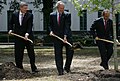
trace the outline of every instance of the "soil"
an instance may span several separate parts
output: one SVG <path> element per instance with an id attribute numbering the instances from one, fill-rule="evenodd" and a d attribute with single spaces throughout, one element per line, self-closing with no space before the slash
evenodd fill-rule
<path id="1" fill-rule="evenodd" d="M 29 59 L 25 50 L 24 61 L 23 59 L 24 70 L 19 69 L 15 67 L 14 60 L 14 58 L 13 49 L 9 50 L 4 49 L 0 51 L 1 56 L 0 59 L 0 80 L 6 81 L 120 81 L 120 70 L 115 71 L 114 68 L 114 61 L 113 56 L 111 59 L 109 63 L 110 70 L 105 70 L 99 65 L 101 60 L 99 54 L 98 49 L 96 48 L 92 48 L 80 50 L 76 50 L 74 56 L 73 61 L 71 67 L 71 73 L 65 73 L 64 75 L 60 76 L 58 76 L 54 60 L 54 52 L 53 48 L 49 48 L 47 49 L 35 49 L 36 57 L 36 64 L 40 72 L 35 74 L 31 74 L 30 64 L 29 63 Z M 118 54 L 118 62 L 120 61 L 119 56 Z M 64 58 L 64 62 L 65 60 L 65 54 L 63 54 Z M 117 68 L 120 69 L 120 67 Z M 119 63 L 118 65 L 120 65 Z"/>

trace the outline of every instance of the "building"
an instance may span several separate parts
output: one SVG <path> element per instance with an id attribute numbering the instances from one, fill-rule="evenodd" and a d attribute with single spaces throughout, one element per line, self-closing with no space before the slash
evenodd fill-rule
<path id="1" fill-rule="evenodd" d="M 84 10 L 84 14 L 83 17 L 79 17 L 77 14 L 77 11 L 75 9 L 73 4 L 67 0 L 62 0 L 65 4 L 65 10 L 67 10 L 71 12 L 72 25 L 71 26 L 72 31 L 78 32 L 81 31 L 89 31 L 90 29 L 90 27 L 93 21 L 100 16 L 101 16 L 101 9 L 99 12 L 89 13 L 88 14 L 87 10 Z M 34 0 L 17 0 L 18 2 L 21 1 L 25 1 L 27 2 L 29 6 L 29 10 L 32 10 L 32 12 L 34 15 L 34 25 L 33 30 L 38 32 L 41 31 L 45 31 L 44 24 L 44 16 L 42 10 L 43 6 L 42 2 L 39 6 L 41 8 L 35 8 L 33 5 Z M 15 1 L 13 0 L 7 0 L 7 5 L 4 5 L 4 9 L 3 9 L 1 14 L 0 15 L 0 32 L 6 32 L 8 31 L 8 27 L 9 15 L 11 13 L 10 6 L 11 1 Z M 54 0 L 54 4 L 52 5 L 54 5 L 57 0 Z"/>
<path id="2" fill-rule="evenodd" d="M 49 11 L 54 11 L 55 9 L 55 5 L 58 0 L 48 0 L 50 1 L 44 0 L 36 0 L 37 1 L 39 1 L 39 5 L 37 6 L 40 8 L 36 8 L 34 2 L 35 0 L 12 0 L 6 0 L 7 5 L 3 5 L 4 7 L 4 8 L 1 13 L 0 16 L 0 42 L 5 42 L 10 41 L 11 43 L 12 39 L 10 36 L 11 39 L 8 38 L 10 37 L 3 34 L 4 33 L 6 34 L 8 31 L 8 24 L 10 17 L 10 15 L 12 12 L 13 11 L 10 6 L 11 6 L 11 1 L 16 1 L 18 2 L 23 1 L 27 2 L 29 7 L 29 11 L 33 13 L 34 17 L 33 25 L 33 29 L 35 37 L 37 37 L 37 39 L 42 39 L 43 39 L 45 43 L 49 43 L 51 42 L 49 37 L 46 32 L 47 30 L 48 22 L 47 24 L 49 14 L 46 15 L 44 11 L 45 10 L 46 12 L 45 8 L 50 9 L 53 9 Z M 60 0 L 63 1 L 65 4 L 65 10 L 71 12 L 71 20 L 72 22 L 71 27 L 74 37 L 73 35 L 73 40 L 74 42 L 79 41 L 86 42 L 87 46 L 88 44 L 86 41 L 87 39 L 89 43 L 90 44 L 89 45 L 93 44 L 93 39 L 91 39 L 91 36 L 89 32 L 90 30 L 90 28 L 92 24 L 95 19 L 101 17 L 101 14 L 102 10 L 97 11 L 99 12 L 95 12 L 91 13 L 87 11 L 89 10 L 83 10 L 84 13 L 83 16 L 78 16 L 78 13 L 74 6 L 71 2 L 68 1 L 70 0 Z M 118 22 L 120 22 L 119 18 L 120 18 L 119 14 L 118 17 L 117 23 Z M 120 30 L 119 24 L 117 24 L 118 28 L 118 32 Z M 46 8 L 44 4 L 46 4 L 47 7 Z M 48 3 L 51 1 L 52 1 L 52 3 Z M 109 17 L 112 18 L 112 17 L 113 16 Z M 81 1 L 83 0 L 79 0 Z M 40 40 L 36 40 L 38 41 Z M 50 8 L 49 7 L 50 5 Z"/>

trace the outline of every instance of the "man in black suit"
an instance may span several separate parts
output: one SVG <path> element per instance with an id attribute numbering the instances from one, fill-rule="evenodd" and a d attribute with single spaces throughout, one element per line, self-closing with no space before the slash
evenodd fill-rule
<path id="1" fill-rule="evenodd" d="M 20 2 L 20 8 L 19 12 L 17 12 L 13 13 L 10 21 L 9 28 L 9 32 L 7 33 L 11 34 L 13 32 L 20 35 L 25 37 L 26 40 L 20 38 L 19 37 L 15 37 L 15 59 L 16 67 L 21 68 L 19 69 L 23 69 L 23 64 L 22 66 L 24 51 L 25 47 L 26 47 L 28 54 L 28 55 L 30 59 L 31 68 L 33 73 L 38 72 L 37 67 L 35 65 L 35 56 L 33 44 L 31 44 L 31 43 L 27 41 L 28 38 L 32 40 L 33 40 L 32 25 L 33 27 L 33 14 L 28 12 L 27 13 L 28 7 L 28 5 L 24 2 Z"/>
<path id="2" fill-rule="evenodd" d="M 56 38 L 54 38 L 54 44 L 55 60 L 56 64 L 59 75 L 63 75 L 64 74 L 64 70 L 68 73 L 70 72 L 70 68 L 73 56 L 74 51 L 70 48 L 70 46 L 66 44 L 66 41 L 70 42 L 72 45 L 72 33 L 70 28 L 71 24 L 71 14 L 68 12 L 64 11 L 64 6 L 65 6 L 63 2 L 61 1 L 59 1 L 56 3 L 57 11 L 51 13 L 50 16 L 50 29 L 49 27 L 50 31 L 50 35 L 52 36 L 54 34 L 64 39 L 64 43 L 58 39 Z M 62 51 L 64 44 L 66 48 L 66 62 L 63 70 L 63 60 Z"/>
<path id="3" fill-rule="evenodd" d="M 102 14 L 104 16 L 100 18 L 99 18 L 96 20 L 95 20 L 90 29 L 92 34 L 95 39 L 96 37 L 108 40 L 112 40 L 113 32 L 113 22 L 110 18 L 109 20 L 110 13 L 108 9 L 107 9 L 105 10 L 104 10 Z M 105 69 L 109 69 L 108 64 L 109 59 L 110 59 L 113 52 L 113 44 L 99 40 L 96 41 L 96 42 L 98 46 L 100 53 L 101 57 L 101 61 L 100 66 L 101 66 Z"/>

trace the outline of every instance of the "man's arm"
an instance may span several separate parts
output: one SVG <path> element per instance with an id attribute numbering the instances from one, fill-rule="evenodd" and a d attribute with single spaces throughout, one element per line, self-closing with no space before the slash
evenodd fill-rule
<path id="1" fill-rule="evenodd" d="M 71 29 L 70 30 L 71 22 L 71 14 L 69 12 L 67 15 L 66 13 L 65 25 L 64 34 L 65 36 L 69 36 Z"/>
<path id="2" fill-rule="evenodd" d="M 49 34 L 51 37 L 54 33 L 53 32 L 52 26 L 53 28 L 53 23 L 52 14 L 50 14 L 50 21 L 48 29 L 49 30 Z"/>
<path id="3" fill-rule="evenodd" d="M 30 19 L 29 17 L 28 21 L 27 25 L 28 23 L 27 31 L 25 35 L 25 36 L 27 39 L 29 35 L 32 31 L 33 23 L 33 14 L 30 14 Z"/>
<path id="4" fill-rule="evenodd" d="M 93 36 L 94 39 L 97 35 L 96 34 L 95 28 L 96 30 L 97 21 L 94 21 L 90 29 L 90 32 Z"/>
<path id="5" fill-rule="evenodd" d="M 30 18 L 28 20 L 28 25 L 27 32 L 26 33 L 30 34 L 32 32 L 33 22 L 33 14 L 30 14 Z"/>
<path id="6" fill-rule="evenodd" d="M 64 36 L 64 41 L 67 41 L 67 37 L 70 36 L 71 32 L 70 25 L 71 27 L 71 14 L 69 13 L 67 13 L 65 19 L 65 23 Z"/>
<path id="7" fill-rule="evenodd" d="M 113 21 L 111 19 L 111 30 L 110 28 L 112 39 L 114 39 L 113 30 Z M 116 29 L 116 31 L 116 34 L 118 40 L 117 31 Z"/>
<path id="8" fill-rule="evenodd" d="M 14 14 L 12 14 L 12 15 L 9 22 L 8 33 L 11 34 L 13 30 L 14 18 Z"/>

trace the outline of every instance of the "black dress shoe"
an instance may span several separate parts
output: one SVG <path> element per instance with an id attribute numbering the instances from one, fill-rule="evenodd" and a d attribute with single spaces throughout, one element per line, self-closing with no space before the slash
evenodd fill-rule
<path id="1" fill-rule="evenodd" d="M 58 74 L 60 76 L 65 74 L 63 72 Z"/>
<path id="2" fill-rule="evenodd" d="M 40 70 L 36 69 L 32 71 L 32 74 L 40 72 L 38 71 Z"/>
<path id="3" fill-rule="evenodd" d="M 102 64 L 101 62 L 100 66 L 101 66 L 106 70 L 108 70 L 109 69 L 108 64 Z"/>
<path id="4" fill-rule="evenodd" d="M 65 69 L 67 68 L 63 69 L 68 73 L 72 72 L 71 71 L 70 69 Z"/>

